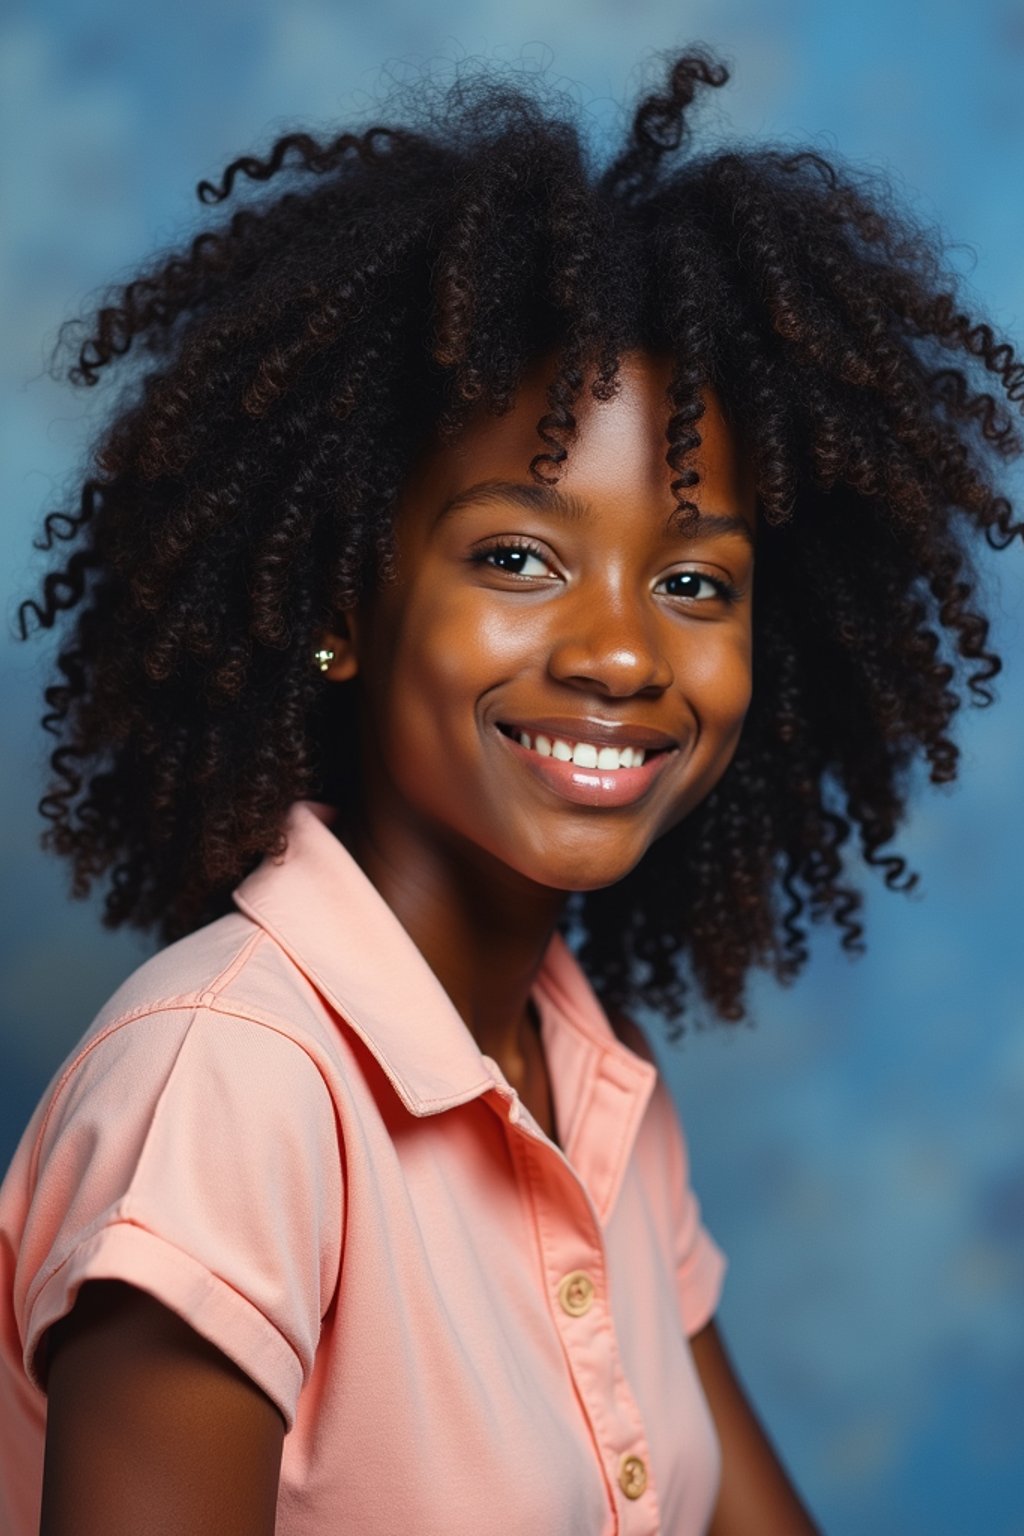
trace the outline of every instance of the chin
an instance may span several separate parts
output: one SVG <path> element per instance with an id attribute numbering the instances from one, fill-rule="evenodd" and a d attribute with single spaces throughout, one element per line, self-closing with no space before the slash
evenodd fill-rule
<path id="1" fill-rule="evenodd" d="M 558 856 L 549 849 L 525 866 L 519 863 L 520 872 L 539 885 L 568 893 L 598 890 L 614 885 L 626 877 L 639 865 L 647 849 L 640 849 L 635 856 L 611 855 L 600 856 L 600 850 L 590 847 Z"/>

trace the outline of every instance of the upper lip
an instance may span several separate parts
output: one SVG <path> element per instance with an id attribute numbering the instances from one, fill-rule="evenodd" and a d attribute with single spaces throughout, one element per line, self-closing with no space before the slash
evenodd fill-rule
<path id="1" fill-rule="evenodd" d="M 631 746 L 653 751 L 673 749 L 679 745 L 678 739 L 662 731 L 625 721 L 611 721 L 590 717 L 546 717 L 542 718 L 521 719 L 502 718 L 499 723 L 535 737 L 540 734 L 570 742 L 590 742 L 619 748 Z"/>

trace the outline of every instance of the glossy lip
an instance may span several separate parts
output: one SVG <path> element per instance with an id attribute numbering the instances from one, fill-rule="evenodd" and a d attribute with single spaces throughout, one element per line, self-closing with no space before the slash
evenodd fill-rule
<path id="1" fill-rule="evenodd" d="M 585 742 L 622 748 L 629 746 L 639 747 L 649 751 L 665 751 L 679 747 L 678 739 L 664 732 L 629 722 L 608 721 L 593 717 L 545 717 L 527 720 L 517 719 L 501 720 L 498 724 L 516 732 L 524 732 L 534 739 L 540 734 L 570 742 Z M 633 770 L 617 770 L 624 773 Z"/>
<path id="2" fill-rule="evenodd" d="M 643 798 L 657 781 L 674 754 L 673 750 L 659 750 L 640 767 L 611 770 L 592 769 L 538 754 L 495 727 L 495 734 L 508 749 L 541 783 L 567 801 L 577 804 L 611 809 L 633 804 Z M 562 737 L 569 740 L 592 739 L 570 736 Z M 619 736 L 622 745 L 634 744 Z"/>

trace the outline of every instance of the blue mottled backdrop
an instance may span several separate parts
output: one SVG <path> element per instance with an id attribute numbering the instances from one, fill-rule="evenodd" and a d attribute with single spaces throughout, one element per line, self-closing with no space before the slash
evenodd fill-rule
<path id="1" fill-rule="evenodd" d="M 621 104 L 653 69 L 654 52 L 701 38 L 734 64 L 733 86 L 710 109 L 714 132 L 806 142 L 891 173 L 919 215 L 946 229 L 970 293 L 999 325 L 1024 338 L 1024 7 L 1002 1 L 784 0 L 765 8 L 746 0 L 543 0 L 439 0 L 428 9 L 407 0 L 360 5 L 319 0 L 186 0 L 153 9 L 123 0 L 12 0 L 0 21 L 0 159 L 3 193 L 0 503 L 4 635 L 0 679 L 2 845 L 0 1161 L 5 1161 L 46 1078 L 116 983 L 146 952 L 139 940 L 102 931 L 95 906 L 69 903 L 63 870 L 36 851 L 44 740 L 36 725 L 46 641 L 17 645 L 13 617 L 39 570 L 30 537 L 73 479 L 99 404 L 51 381 L 44 368 L 60 322 L 198 218 L 194 183 L 288 125 L 366 115 L 390 81 L 477 55 L 541 67 L 577 93 L 599 138 L 620 123 Z M 1024 559 L 1018 548 L 986 564 L 1005 664 L 996 708 L 962 714 L 963 784 L 942 793 L 922 784 L 901 847 L 924 877 L 913 898 L 890 894 L 867 876 L 869 955 L 851 963 L 822 932 L 811 969 L 793 990 L 755 987 L 756 1029 L 695 1029 L 664 1061 L 683 1113 L 708 1222 L 732 1260 L 719 1320 L 763 1416 L 824 1528 L 835 1536 L 1024 1534 L 1024 1028 L 1021 1021 L 1024 732 Z"/>

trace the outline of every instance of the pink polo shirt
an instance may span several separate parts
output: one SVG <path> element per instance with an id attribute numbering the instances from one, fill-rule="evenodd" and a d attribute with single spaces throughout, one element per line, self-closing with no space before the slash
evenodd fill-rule
<path id="1" fill-rule="evenodd" d="M 52 1081 L 23 1136 L 0 1192 L 0 1532 L 36 1536 L 47 1404 L 39 1376 L 46 1327 L 68 1311 L 83 1280 L 118 1277 L 152 1294 L 233 1359 L 277 1404 L 285 1421 L 277 1535 L 590 1536 L 704 1532 L 717 1494 L 719 1448 L 687 1340 L 715 1310 L 726 1262 L 702 1224 L 675 1109 L 639 1030 L 622 1044 L 563 940 L 554 937 L 534 989 L 562 1149 L 545 1136 L 492 1059 L 484 1055 L 410 937 L 331 829 L 329 807 L 304 801 L 292 807 L 284 858 L 266 861 L 237 887 L 236 910 L 155 955 L 120 986 Z"/>

